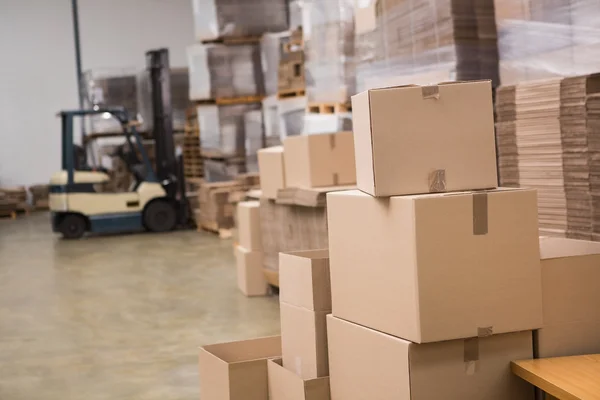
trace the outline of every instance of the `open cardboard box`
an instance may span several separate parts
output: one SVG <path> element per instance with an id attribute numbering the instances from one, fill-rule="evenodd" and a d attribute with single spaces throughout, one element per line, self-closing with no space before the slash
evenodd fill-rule
<path id="1" fill-rule="evenodd" d="M 329 377 L 324 377 L 313 379 L 305 380 L 282 366 L 282 359 L 270 359 L 268 363 L 269 396 L 270 400 L 330 400 L 330 394 Z"/>
<path id="2" fill-rule="evenodd" d="M 229 400 L 268 400 L 268 388 L 267 359 L 281 357 L 281 336 L 269 337 L 204 346 L 200 348 L 199 359 L 200 393 L 200 398 L 208 400 L 212 399 Z"/>

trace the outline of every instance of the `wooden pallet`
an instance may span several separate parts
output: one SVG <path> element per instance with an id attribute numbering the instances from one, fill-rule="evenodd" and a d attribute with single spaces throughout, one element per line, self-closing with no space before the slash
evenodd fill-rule
<path id="1" fill-rule="evenodd" d="M 199 100 L 191 100 L 196 106 L 205 105 L 235 105 L 256 103 L 260 103 L 266 97 L 263 95 L 257 95 L 253 96 L 244 96 L 228 98 L 207 99 Z"/>
<path id="2" fill-rule="evenodd" d="M 281 99 L 299 97 L 303 97 L 307 94 L 305 89 L 290 89 L 288 90 L 279 90 L 278 93 L 278 98 Z"/>
<path id="3" fill-rule="evenodd" d="M 9 219 L 14 220 L 17 218 L 17 211 L 15 210 L 10 211 L 6 210 L 0 210 L 0 219 L 4 219 L 5 218 Z"/>
<path id="4" fill-rule="evenodd" d="M 351 104 L 347 103 L 309 103 L 307 110 L 308 113 L 319 114 L 330 114 L 345 113 L 353 111 L 352 110 Z"/>
<path id="5" fill-rule="evenodd" d="M 214 44 L 235 45 L 256 44 L 261 41 L 261 35 L 250 35 L 252 36 L 234 37 L 223 37 L 212 39 L 206 40 L 202 40 L 201 43 L 206 44 Z"/>

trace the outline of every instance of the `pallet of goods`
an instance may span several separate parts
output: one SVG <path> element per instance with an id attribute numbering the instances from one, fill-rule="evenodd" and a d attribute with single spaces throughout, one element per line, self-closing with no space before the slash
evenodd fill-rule
<path id="1" fill-rule="evenodd" d="M 11 212 L 15 213 L 23 212 L 29 214 L 31 208 L 27 201 L 27 189 L 23 186 L 19 186 L 17 187 L 0 187 L 0 192 L 3 196 L 4 204 L 4 214 L 8 213 L 11 217 L 12 215 L 10 211 L 9 212 L 10 207 L 14 207 Z"/>
<path id="2" fill-rule="evenodd" d="M 234 213 L 236 204 L 234 201 L 240 198 L 240 193 L 244 193 L 258 187 L 256 174 L 239 175 L 234 181 L 218 182 L 212 182 L 200 181 L 198 191 L 198 204 L 199 208 L 194 211 L 195 218 L 198 228 L 207 231 L 220 234 L 224 231 L 231 230 L 234 226 Z"/>
<path id="3" fill-rule="evenodd" d="M 498 49 L 496 29 L 494 18 L 494 0 L 485 0 L 474 2 L 470 0 L 444 0 L 436 1 L 422 0 L 410 1 L 382 0 L 368 0 L 363 2 L 356 12 L 356 68 L 357 88 L 359 92 L 372 88 L 411 84 L 426 84 L 433 82 L 479 79 L 492 79 L 494 87 L 499 84 L 498 71 Z"/>
<path id="4" fill-rule="evenodd" d="M 288 0 L 192 0 L 195 31 L 195 39 L 199 42 L 218 42 L 235 44 L 245 38 L 260 38 L 265 32 L 280 32 L 288 29 Z"/>
<path id="5" fill-rule="evenodd" d="M 49 207 L 49 185 L 36 185 L 28 187 L 32 197 L 32 203 L 33 207 L 37 210 L 47 210 Z"/>
<path id="6" fill-rule="evenodd" d="M 513 85 L 527 81 L 569 76 L 585 75 L 597 72 L 600 59 L 600 8 L 595 0 L 568 0 L 548 1 L 526 0 L 495 0 L 496 23 L 498 32 L 501 81 L 503 85 Z"/>

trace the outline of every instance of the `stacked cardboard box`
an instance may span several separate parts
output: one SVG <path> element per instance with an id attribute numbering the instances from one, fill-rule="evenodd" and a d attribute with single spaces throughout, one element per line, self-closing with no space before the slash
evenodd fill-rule
<path id="1" fill-rule="evenodd" d="M 359 91 L 380 87 L 404 84 L 425 84 L 438 81 L 480 79 L 491 79 L 494 85 L 498 85 L 498 53 L 493 0 L 443 0 L 439 1 L 421 0 L 410 1 L 402 0 L 367 0 L 357 3 L 356 18 L 356 52 L 357 86 Z"/>
<path id="2" fill-rule="evenodd" d="M 422 399 L 438 397 L 480 399 L 529 399 L 533 394 L 532 388 L 510 374 L 509 361 L 533 357 L 532 330 L 542 326 L 542 293 L 535 190 L 497 188 L 491 81 L 430 85 L 369 90 L 353 97 L 358 191 L 335 192 L 327 195 L 332 304 L 332 314 L 327 319 L 331 400 L 377 399 Z"/>
<path id="3" fill-rule="evenodd" d="M 586 75 L 581 77 L 561 78 L 530 82 L 512 86 L 502 86 L 497 93 L 497 129 L 500 179 L 502 185 L 538 188 L 540 230 L 541 234 L 583 239 L 596 239 L 600 233 L 598 219 L 596 183 L 599 169 L 597 153 L 600 149 L 595 138 L 599 131 L 600 75 Z"/>
<path id="4" fill-rule="evenodd" d="M 283 146 L 264 149 L 258 152 L 258 158 L 262 192 L 260 213 L 263 247 L 263 262 L 265 270 L 271 273 L 278 273 L 278 252 L 314 249 L 327 247 L 327 231 L 325 199 L 326 193 L 351 187 L 356 181 L 356 171 L 354 161 L 354 144 L 351 132 L 340 132 L 333 134 L 298 136 L 285 139 Z"/>
<path id="5" fill-rule="evenodd" d="M 331 298 L 328 253 L 326 249 L 300 252 L 284 253 L 280 254 L 280 300 L 282 359 L 268 361 L 268 372 L 269 396 L 270 400 L 281 400 L 292 398 L 307 400 L 329 400 L 329 384 L 326 317 L 331 311 Z"/>
<path id="6" fill-rule="evenodd" d="M 277 75 L 278 79 L 278 93 L 280 98 L 291 96 L 304 96 L 306 87 L 303 32 L 301 28 L 292 32 L 289 36 L 280 42 L 280 51 L 278 71 Z"/>
<path id="7" fill-rule="evenodd" d="M 267 283 L 263 271 L 263 251 L 260 224 L 260 202 L 256 201 L 244 201 L 237 204 L 237 222 L 238 242 L 235 247 L 235 252 L 237 267 L 237 276 L 238 288 L 247 296 L 258 296 L 267 294 Z"/>
<path id="8" fill-rule="evenodd" d="M 500 76 L 503 85 L 512 85 L 526 81 L 587 74 L 597 72 L 600 59 L 600 9 L 596 0 L 557 0 L 551 1 L 529 0 L 495 0 L 495 10 L 499 40 Z"/>
<path id="9" fill-rule="evenodd" d="M 536 356 L 542 358 L 580 355 L 600 353 L 600 311 L 597 306 L 600 292 L 600 243 L 560 238 L 542 237 L 540 241 L 543 299 L 543 314 L 544 326 L 534 335 Z"/>
<path id="10" fill-rule="evenodd" d="M 194 210 L 197 227 L 213 232 L 218 233 L 222 230 L 229 230 L 234 227 L 234 213 L 236 209 L 236 201 L 239 197 L 237 193 L 242 192 L 246 192 L 256 187 L 257 183 L 256 174 L 239 175 L 234 181 L 219 182 L 213 183 L 202 181 L 198 190 L 198 197 L 199 209 Z"/>
<path id="11" fill-rule="evenodd" d="M 2 193 L 7 207 L 8 207 L 10 203 L 15 205 L 14 210 L 17 211 L 28 211 L 30 207 L 27 201 L 27 189 L 23 186 L 18 186 L 16 187 L 0 187 L 0 193 Z"/>

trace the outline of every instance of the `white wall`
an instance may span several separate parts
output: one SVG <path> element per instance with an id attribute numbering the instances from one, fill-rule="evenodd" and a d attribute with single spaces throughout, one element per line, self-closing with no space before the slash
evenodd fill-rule
<path id="1" fill-rule="evenodd" d="M 72 31 L 70 0 L 0 0 L 0 185 L 27 185 L 47 182 L 52 172 L 60 169 L 60 122 L 54 115 L 61 109 L 77 108 L 78 104 Z M 145 64 L 144 52 L 150 48 L 169 47 L 172 66 L 186 66 L 185 47 L 193 41 L 193 28 L 191 0 L 79 0 L 82 59 L 84 69 L 109 68 L 143 68 Z"/>

